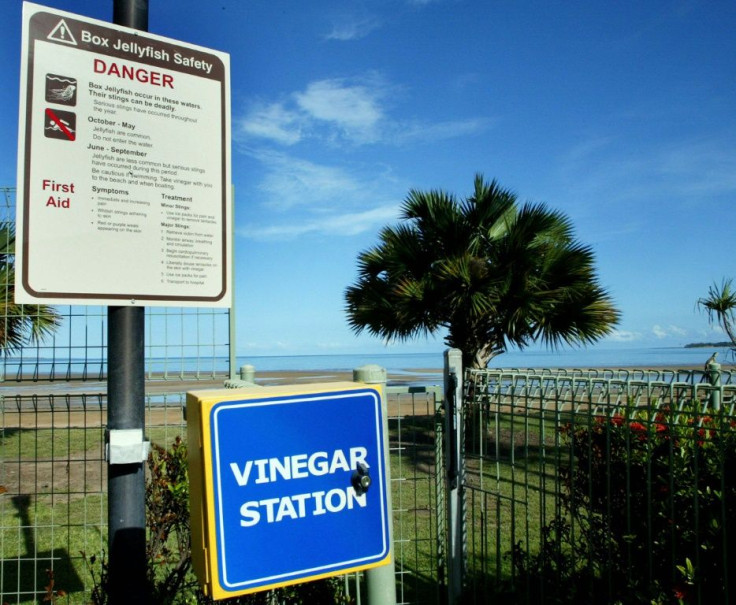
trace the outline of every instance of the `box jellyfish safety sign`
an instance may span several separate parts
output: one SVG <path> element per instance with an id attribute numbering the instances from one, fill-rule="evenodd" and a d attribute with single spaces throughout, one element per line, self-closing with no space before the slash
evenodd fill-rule
<path id="1" fill-rule="evenodd" d="M 384 434 L 381 389 L 357 383 L 334 383 L 326 384 L 192 392 L 187 394 L 187 412 L 192 518 L 192 551 L 195 570 L 208 595 L 218 599 L 382 565 L 389 561 L 389 514 L 386 501 Z"/>
<path id="2" fill-rule="evenodd" d="M 26 303 L 127 305 L 230 306 L 230 117 L 229 58 L 228 54 L 24 2 L 21 65 L 17 219 L 16 301 Z"/>

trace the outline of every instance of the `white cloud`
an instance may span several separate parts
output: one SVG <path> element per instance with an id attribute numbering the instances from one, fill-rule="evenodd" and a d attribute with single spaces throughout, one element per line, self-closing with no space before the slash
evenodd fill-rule
<path id="1" fill-rule="evenodd" d="M 617 330 L 608 336 L 609 339 L 616 342 L 631 342 L 636 341 L 641 339 L 641 333 L 632 331 Z"/>
<path id="2" fill-rule="evenodd" d="M 710 324 L 708 329 L 699 330 L 698 334 L 704 337 L 712 337 L 716 336 L 720 337 L 726 334 L 724 330 L 720 325 L 716 324 Z"/>
<path id="3" fill-rule="evenodd" d="M 240 139 L 259 139 L 282 146 L 291 146 L 301 142 L 316 141 L 322 143 L 360 145 L 380 143 L 394 145 L 429 142 L 479 134 L 493 125 L 491 119 L 480 117 L 442 120 L 431 122 L 397 120 L 391 116 L 388 99 L 394 100 L 400 96 L 400 87 L 389 84 L 378 74 L 373 73 L 356 78 L 337 78 L 316 80 L 310 83 L 302 90 L 291 93 L 282 99 L 271 103 L 257 102 L 247 108 L 238 123 L 239 129 L 235 135 Z"/>
<path id="4" fill-rule="evenodd" d="M 652 328 L 652 331 L 657 338 L 660 339 L 667 338 L 665 337 L 669 336 L 668 332 L 658 325 L 654 325 Z"/>
<path id="5" fill-rule="evenodd" d="M 265 195 L 261 203 L 273 209 L 283 211 L 298 207 L 306 208 L 312 211 L 331 206 L 336 202 L 350 200 L 364 191 L 365 184 L 339 167 L 323 165 L 305 160 L 284 155 L 283 154 L 262 154 L 259 158 L 266 167 L 266 172 L 259 186 L 259 190 Z"/>
<path id="6" fill-rule="evenodd" d="M 348 41 L 361 39 L 366 37 L 381 25 L 380 21 L 374 16 L 366 16 L 360 17 L 350 16 L 348 17 L 342 17 L 335 22 L 330 33 L 325 36 L 325 40 L 344 41 Z"/>
<path id="7" fill-rule="evenodd" d="M 316 79 L 300 90 L 270 102 L 253 102 L 240 120 L 236 136 L 241 152 L 250 156 L 262 166 L 251 200 L 263 213 L 253 213 L 249 223 L 240 225 L 236 232 L 242 237 L 258 240 L 295 239 L 308 234 L 335 234 L 350 236 L 373 230 L 397 219 L 399 206 L 409 188 L 409 183 L 398 182 L 386 166 L 371 161 L 351 164 L 348 159 L 356 155 L 342 154 L 330 164 L 320 163 L 310 158 L 322 157 L 324 145 L 344 145 L 353 153 L 354 146 L 378 143 L 397 146 L 474 135 L 488 128 L 491 122 L 485 118 L 452 119 L 425 124 L 418 120 L 404 121 L 393 119 L 389 110 L 402 91 L 374 72 L 355 78 Z M 287 148 L 300 151 L 287 153 L 279 150 Z"/>
<path id="8" fill-rule="evenodd" d="M 702 204 L 702 196 L 728 195 L 736 192 L 736 155 L 728 137 L 718 133 L 701 139 L 682 139 L 632 152 L 629 139 L 621 135 L 600 136 L 581 141 L 569 150 L 562 158 L 561 170 L 564 177 L 589 198 L 604 195 L 609 200 L 641 202 L 639 200 L 673 197 L 693 200 L 693 204 Z"/>
<path id="9" fill-rule="evenodd" d="M 323 229 L 330 233 L 340 233 L 344 235 L 352 235 L 365 232 L 370 230 L 374 230 L 377 226 L 396 221 L 399 214 L 399 206 L 396 204 L 387 204 L 363 211 L 342 214 L 333 216 L 325 220 L 319 222 L 324 225 Z"/>
<path id="10" fill-rule="evenodd" d="M 261 152 L 253 156 L 263 164 L 264 175 L 258 187 L 262 197 L 253 202 L 267 210 L 268 222 L 251 222 L 240 226 L 235 230 L 239 236 L 255 240 L 277 240 L 294 239 L 307 234 L 325 234 L 350 236 L 372 230 L 397 219 L 399 212 L 399 203 L 407 188 L 406 184 L 397 182 L 390 172 L 381 166 L 361 166 L 353 168 L 325 165 L 279 153 Z"/>
<path id="11" fill-rule="evenodd" d="M 338 129 L 349 139 L 359 142 L 373 142 L 378 136 L 378 127 L 384 116 L 380 103 L 383 92 L 380 84 L 373 83 L 373 85 L 358 83 L 352 84 L 340 79 L 328 79 L 310 83 L 304 92 L 296 93 L 294 98 L 298 107 L 312 119 L 330 124 Z"/>
<path id="12" fill-rule="evenodd" d="M 253 107 L 239 123 L 241 132 L 249 136 L 266 139 L 285 145 L 293 145 L 301 139 L 301 120 L 299 114 L 288 110 L 281 104 L 274 103 L 269 105 Z"/>
<path id="13" fill-rule="evenodd" d="M 688 332 L 684 329 L 677 326 L 671 324 L 665 328 L 657 324 L 652 327 L 652 332 L 656 338 L 661 339 L 673 337 L 682 337 L 687 336 Z"/>
<path id="14" fill-rule="evenodd" d="M 669 146 L 654 157 L 653 172 L 659 180 L 658 184 L 670 184 L 675 193 L 688 196 L 713 195 L 736 192 L 736 156 L 730 141 L 725 144 L 717 140 L 685 141 Z"/>
<path id="15" fill-rule="evenodd" d="M 458 137 L 477 135 L 487 130 L 492 124 L 492 120 L 485 118 L 472 118 L 464 120 L 453 120 L 428 124 L 417 123 L 397 124 L 396 129 L 396 141 L 401 143 L 440 141 Z"/>
<path id="16" fill-rule="evenodd" d="M 237 234 L 248 239 L 261 241 L 278 240 L 288 240 L 309 234 L 324 234 L 334 236 L 351 236 L 374 230 L 379 226 L 396 220 L 398 213 L 398 208 L 394 203 L 360 212 L 337 213 L 329 216 L 302 221 L 265 225 L 248 224 L 236 230 Z"/>
<path id="17" fill-rule="evenodd" d="M 677 326 L 671 325 L 670 324 L 669 329 L 672 334 L 676 336 L 687 336 L 688 332 L 687 330 L 679 327 Z"/>

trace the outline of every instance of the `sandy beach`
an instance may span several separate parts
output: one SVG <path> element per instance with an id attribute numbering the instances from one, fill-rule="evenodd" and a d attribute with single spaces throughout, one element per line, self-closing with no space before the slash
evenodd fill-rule
<path id="1" fill-rule="evenodd" d="M 107 384 L 105 380 L 84 380 L 80 377 L 75 377 L 70 380 L 36 380 L 25 376 L 23 380 L 9 379 L 0 383 L 0 395 L 9 398 L 20 396 L 74 396 L 106 394 Z M 353 371 L 314 370 L 302 371 L 296 370 L 255 372 L 255 384 L 263 386 L 353 381 Z M 228 376 L 204 377 L 185 375 L 182 377 L 174 376 L 146 378 L 145 383 L 145 391 L 148 396 L 208 389 L 224 388 Z M 387 381 L 389 385 L 404 385 L 418 382 L 436 384 L 442 383 L 442 368 L 387 371 Z"/>
<path id="2" fill-rule="evenodd" d="M 14 399 L 20 403 L 21 400 L 37 401 L 48 398 L 57 402 L 93 400 L 97 398 L 106 398 L 107 384 L 105 380 L 83 380 L 80 376 L 69 380 L 36 380 L 25 376 L 23 380 L 11 379 L 0 382 L 0 395 L 8 402 Z M 177 394 L 195 390 L 224 389 L 228 376 L 198 376 L 185 374 L 184 376 L 160 376 L 147 377 L 145 381 L 145 392 L 147 396 L 160 399 L 169 394 Z M 289 385 L 353 381 L 353 372 L 346 370 L 280 370 L 255 372 L 255 383 L 260 386 Z M 442 367 L 436 368 L 415 368 L 387 371 L 387 386 L 428 385 L 442 385 Z M 652 365 L 646 368 L 635 367 L 605 368 L 561 368 L 557 370 L 545 370 L 552 372 L 560 371 L 565 372 L 616 370 L 623 372 L 670 374 L 677 372 L 702 372 L 703 366 L 684 366 Z M 721 369 L 729 375 L 733 371 L 733 366 L 724 364 Z M 525 371 L 540 372 L 541 368 L 531 368 Z M 514 367 L 514 371 L 525 370 Z"/>
<path id="3" fill-rule="evenodd" d="M 85 427 L 105 425 L 106 415 L 107 383 L 103 380 L 84 380 L 79 379 L 69 381 L 16 380 L 1 382 L 0 395 L 3 399 L 4 427 L 9 428 L 15 427 L 56 428 Z M 217 378 L 175 377 L 146 379 L 145 384 L 145 394 L 152 402 L 146 409 L 146 426 L 156 426 L 185 423 L 181 411 L 184 392 L 225 388 L 226 375 Z M 293 385 L 353 381 L 353 371 L 265 371 L 255 374 L 255 383 L 259 386 Z M 429 384 L 442 384 L 442 369 L 415 369 L 387 373 L 387 383 L 391 386 L 408 385 L 419 381 Z"/>

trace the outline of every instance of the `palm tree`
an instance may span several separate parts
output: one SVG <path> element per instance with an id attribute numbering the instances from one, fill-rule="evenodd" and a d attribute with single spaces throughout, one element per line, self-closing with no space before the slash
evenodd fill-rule
<path id="1" fill-rule="evenodd" d="M 736 350 L 736 291 L 733 290 L 733 279 L 723 279 L 720 286 L 715 283 L 708 289 L 708 296 L 698 299 L 697 304 L 706 313 L 711 324 L 716 323 L 721 325 Z"/>
<path id="2" fill-rule="evenodd" d="M 15 303 L 15 282 L 14 261 L 15 233 L 13 224 L 7 221 L 0 221 L 0 352 L 5 351 L 12 352 L 21 348 L 26 341 L 38 342 L 55 331 L 60 324 L 61 318 L 53 307 L 45 305 L 20 305 Z"/>
<path id="3" fill-rule="evenodd" d="M 607 292 L 597 282 L 592 249 L 575 241 L 569 218 L 540 204 L 527 203 L 519 207 L 516 194 L 476 175 L 473 195 L 460 202 L 444 191 L 410 192 L 402 207 L 402 224 L 382 229 L 378 245 L 358 255 L 358 281 L 345 292 L 349 326 L 357 333 L 364 331 L 386 339 L 407 339 L 446 330 L 445 344 L 462 350 L 464 366 L 481 368 L 511 345 L 522 348 L 539 339 L 553 349 L 564 343 L 573 344 L 592 343 L 610 332 L 620 317 Z"/>

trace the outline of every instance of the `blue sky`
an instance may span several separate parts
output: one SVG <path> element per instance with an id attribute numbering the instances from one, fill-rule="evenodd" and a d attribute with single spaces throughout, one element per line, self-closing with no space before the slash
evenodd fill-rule
<path id="1" fill-rule="evenodd" d="M 572 217 L 578 239 L 594 247 L 600 277 L 623 314 L 616 333 L 598 346 L 674 346 L 694 341 L 724 339 L 695 308 L 712 283 L 736 274 L 736 4 L 730 1 L 556 2 L 432 0 L 314 1 L 272 0 L 150 0 L 150 32 L 231 53 L 236 309 L 239 355 L 431 351 L 443 349 L 441 338 L 386 345 L 373 337 L 352 335 L 343 312 L 345 288 L 356 279 L 356 254 L 374 244 L 381 226 L 394 222 L 408 190 L 442 188 L 461 197 L 469 194 L 477 172 L 514 190 L 522 201 L 544 202 Z M 4 15 L 0 48 L 5 86 L 0 94 L 3 109 L 0 185 L 15 185 L 21 10 L 20 0 L 0 0 Z M 112 0 L 48 0 L 45 5 L 104 20 L 111 20 Z"/>

